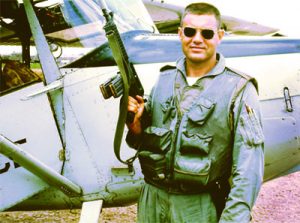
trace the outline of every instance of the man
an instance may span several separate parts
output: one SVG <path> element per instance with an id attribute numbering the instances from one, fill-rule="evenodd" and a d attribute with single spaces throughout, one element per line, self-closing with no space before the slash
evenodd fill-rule
<path id="1" fill-rule="evenodd" d="M 139 158 L 146 183 L 142 190 L 138 205 L 138 222 L 249 222 L 251 209 L 254 204 L 263 180 L 263 168 L 264 162 L 263 149 L 264 145 L 256 83 L 254 79 L 246 75 L 226 67 L 223 56 L 215 51 L 225 33 L 221 29 L 220 13 L 214 6 L 204 3 L 195 3 L 187 6 L 183 15 L 181 25 L 178 31 L 185 57 L 179 59 L 174 67 L 163 67 L 158 81 L 154 87 L 146 105 L 140 96 L 129 97 L 128 110 L 136 114 L 133 123 L 127 123 L 129 130 L 127 137 L 128 144 L 139 151 Z"/>

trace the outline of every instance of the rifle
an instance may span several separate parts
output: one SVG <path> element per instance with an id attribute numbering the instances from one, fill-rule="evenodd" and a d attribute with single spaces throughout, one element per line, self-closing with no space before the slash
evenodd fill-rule
<path id="1" fill-rule="evenodd" d="M 106 20 L 104 28 L 109 45 L 112 51 L 113 56 L 119 69 L 119 73 L 114 77 L 110 79 L 103 84 L 100 85 L 100 89 L 105 99 L 107 99 L 112 96 L 116 98 L 123 95 L 120 102 L 120 108 L 119 115 L 114 141 L 114 148 L 115 154 L 119 161 L 123 163 L 127 164 L 132 167 L 132 158 L 124 162 L 120 157 L 120 147 L 126 120 L 132 124 L 135 114 L 131 112 L 127 112 L 128 96 L 134 97 L 137 95 L 144 96 L 144 90 L 133 65 L 130 61 L 123 43 L 119 32 L 115 23 L 113 19 L 113 13 L 111 12 L 108 13 L 106 5 L 104 0 L 99 0 L 103 14 Z"/>

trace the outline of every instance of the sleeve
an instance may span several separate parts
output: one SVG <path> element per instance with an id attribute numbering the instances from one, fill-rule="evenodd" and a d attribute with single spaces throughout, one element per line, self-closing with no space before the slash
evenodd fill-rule
<path id="1" fill-rule="evenodd" d="M 233 161 L 231 175 L 231 189 L 228 196 L 225 207 L 223 211 L 219 222 L 225 223 L 226 222 L 237 222 L 242 223 L 251 221 L 251 210 L 257 197 L 263 181 L 264 165 L 264 138 L 262 128 L 261 116 L 257 91 L 252 83 L 248 83 L 245 88 L 245 89 L 237 99 L 234 108 L 234 130 Z"/>

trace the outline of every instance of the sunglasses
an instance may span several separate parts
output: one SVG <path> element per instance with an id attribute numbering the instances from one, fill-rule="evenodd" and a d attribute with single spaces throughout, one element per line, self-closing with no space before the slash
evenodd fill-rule
<path id="1" fill-rule="evenodd" d="M 202 37 L 207 40 L 208 40 L 212 39 L 215 33 L 214 30 L 208 29 L 201 29 L 200 34 L 201 32 Z M 190 27 L 184 27 L 183 30 L 183 32 L 185 36 L 190 38 L 194 36 L 195 36 L 195 35 L 197 31 L 197 29 Z"/>

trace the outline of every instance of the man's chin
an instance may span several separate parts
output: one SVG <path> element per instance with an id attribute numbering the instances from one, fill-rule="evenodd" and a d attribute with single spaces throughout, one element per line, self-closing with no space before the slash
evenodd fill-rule
<path id="1" fill-rule="evenodd" d="M 207 60 L 207 58 L 203 56 L 204 57 L 199 56 L 195 57 L 196 56 L 192 57 L 188 57 L 190 58 L 188 59 L 194 63 L 199 63 L 203 62 Z"/>

